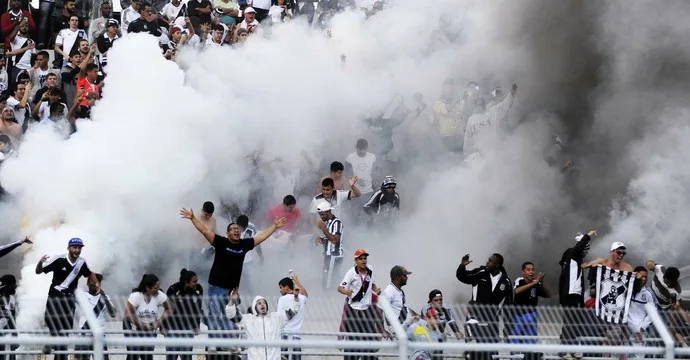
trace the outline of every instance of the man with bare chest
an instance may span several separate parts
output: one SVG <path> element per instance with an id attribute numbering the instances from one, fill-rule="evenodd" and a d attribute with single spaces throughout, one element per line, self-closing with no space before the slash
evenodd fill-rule
<path id="1" fill-rule="evenodd" d="M 633 272 L 633 267 L 628 263 L 622 260 L 627 253 L 626 250 L 626 246 L 621 242 L 615 242 L 611 245 L 610 252 L 610 256 L 606 258 L 601 258 L 582 264 L 582 268 L 593 268 L 599 265 L 603 265 L 612 269 L 624 271 L 629 272 Z"/>

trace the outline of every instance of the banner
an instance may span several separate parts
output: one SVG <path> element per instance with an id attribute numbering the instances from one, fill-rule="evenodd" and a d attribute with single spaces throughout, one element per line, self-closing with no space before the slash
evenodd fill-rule
<path id="1" fill-rule="evenodd" d="M 630 304 L 632 298 L 633 286 L 636 275 L 635 273 L 612 269 L 599 264 L 597 267 L 596 296 L 596 315 L 603 320 L 609 323 L 626 323 Z"/>

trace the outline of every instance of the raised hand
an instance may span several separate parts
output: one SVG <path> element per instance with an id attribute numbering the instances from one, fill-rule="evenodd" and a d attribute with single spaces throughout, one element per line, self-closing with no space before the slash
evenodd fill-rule
<path id="1" fill-rule="evenodd" d="M 472 260 L 470 260 L 470 254 L 467 254 L 463 256 L 462 261 L 462 265 L 464 265 L 465 266 L 470 264 L 471 262 L 472 264 Z"/>
<path id="2" fill-rule="evenodd" d="M 598 236 L 597 231 L 598 230 L 592 230 L 588 232 L 587 235 L 591 237 L 596 237 Z"/>
<path id="3" fill-rule="evenodd" d="M 286 217 L 281 217 L 283 218 L 279 218 L 274 221 L 274 224 L 276 227 L 278 229 L 286 225 L 287 221 Z"/>
<path id="4" fill-rule="evenodd" d="M 354 177 L 349 178 L 349 183 L 350 187 L 353 187 L 356 183 L 358 181 L 358 177 L 356 176 L 352 176 Z"/>
<path id="5" fill-rule="evenodd" d="M 33 244 L 33 242 L 29 239 L 28 235 L 23 241 L 23 243 L 29 244 Z"/>
<path id="6" fill-rule="evenodd" d="M 194 216 L 193 210 L 191 208 L 189 209 L 182 208 L 180 211 L 180 216 L 181 214 L 182 218 L 189 219 L 191 220 Z"/>
<path id="7" fill-rule="evenodd" d="M 543 280 L 545 276 L 545 274 L 543 273 L 539 273 L 536 278 L 537 282 L 541 283 Z"/>

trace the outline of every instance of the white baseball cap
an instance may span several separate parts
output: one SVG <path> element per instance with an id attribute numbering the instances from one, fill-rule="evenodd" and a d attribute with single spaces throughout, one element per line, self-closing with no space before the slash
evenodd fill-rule
<path id="1" fill-rule="evenodd" d="M 318 213 L 319 212 L 326 212 L 332 210 L 333 208 L 330 203 L 326 201 L 322 201 L 322 202 L 318 204 L 316 209 Z"/>
<path id="2" fill-rule="evenodd" d="M 621 249 L 626 249 L 626 245 L 621 242 L 616 242 L 612 243 L 610 250 L 611 251 L 617 250 L 623 248 Z"/>

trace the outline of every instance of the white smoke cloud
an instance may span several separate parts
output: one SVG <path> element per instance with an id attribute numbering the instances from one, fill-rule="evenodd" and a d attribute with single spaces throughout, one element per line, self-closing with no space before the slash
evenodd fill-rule
<path id="1" fill-rule="evenodd" d="M 94 271 L 106 271 L 108 286 L 122 290 L 135 286 L 144 270 L 162 266 L 164 272 L 176 275 L 197 235 L 188 222 L 180 220 L 177 211 L 182 206 L 198 208 L 203 201 L 245 196 L 248 187 L 245 155 L 261 152 L 268 159 L 279 156 L 292 165 L 299 163 L 304 150 L 318 161 L 342 159 L 360 135 L 362 115 L 381 109 L 395 91 L 409 98 L 414 91 L 424 92 L 427 104 L 437 99 L 443 79 L 450 76 L 462 79 L 486 78 L 501 79 L 505 89 L 514 81 L 533 79 L 534 68 L 519 41 L 509 41 L 520 33 L 522 10 L 537 3 L 516 5 L 509 1 L 475 2 L 460 8 L 454 1 L 437 0 L 420 7 L 416 1 L 404 1 L 365 22 L 360 14 L 346 13 L 334 18 L 332 40 L 317 32 L 308 32 L 300 21 L 273 30 L 271 41 L 255 37 L 242 50 L 214 49 L 200 53 L 189 51 L 180 53 L 179 65 L 161 58 L 155 39 L 145 35 L 129 36 L 117 41 L 109 54 L 109 65 L 104 97 L 93 110 L 93 122 L 80 124 L 79 132 L 63 143 L 43 132 L 29 134 L 22 145 L 20 158 L 6 162 L 0 175 L 4 188 L 17 195 L 16 206 L 38 224 L 64 218 L 66 226 L 34 233 L 35 245 L 25 258 L 22 285 L 37 280 L 47 284 L 48 276 L 31 274 L 39 256 L 62 252 L 69 237 L 81 236 L 87 244 L 83 254 Z M 520 131 L 484 154 L 484 159 L 468 168 L 461 167 L 459 159 L 438 158 L 434 163 L 412 164 L 398 175 L 404 206 L 411 213 L 395 234 L 351 236 L 352 245 L 370 245 L 381 257 L 371 256 L 384 282 L 388 264 L 407 262 L 421 280 L 413 288 L 420 303 L 432 285 L 447 290 L 459 288 L 452 275 L 462 254 L 469 251 L 479 265 L 491 252 L 506 250 L 506 244 L 527 244 L 536 223 L 560 196 L 558 173 L 546 166 L 541 152 L 549 136 L 539 125 Z M 446 28 L 460 31 L 462 41 L 434 48 L 432 38 L 442 18 Z M 45 300 L 47 286 L 21 287 L 22 302 Z M 22 325 L 35 324 L 43 309 L 22 312 Z M 293 260 L 277 259 L 266 266 L 283 274 Z M 341 69 L 339 54 L 347 54 L 347 65 Z M 378 246 L 377 236 L 388 238 Z"/>
<path id="2" fill-rule="evenodd" d="M 688 163 L 690 132 L 688 126 L 687 93 L 687 63 L 690 58 L 690 31 L 684 19 L 690 11 L 687 2 L 673 1 L 660 8 L 649 2 L 608 2 L 601 14 L 601 48 L 608 61 L 608 66 L 602 74 L 605 86 L 600 91 L 594 131 L 597 135 L 608 138 L 614 148 L 619 148 L 613 170 L 631 177 L 623 194 L 615 198 L 609 216 L 610 234 L 604 239 L 600 253 L 606 251 L 611 241 L 622 241 L 628 245 L 632 261 L 642 261 L 651 258 L 662 263 L 684 266 L 688 258 L 682 255 L 687 248 L 688 230 L 687 218 L 690 195 L 686 184 L 690 174 Z"/>

